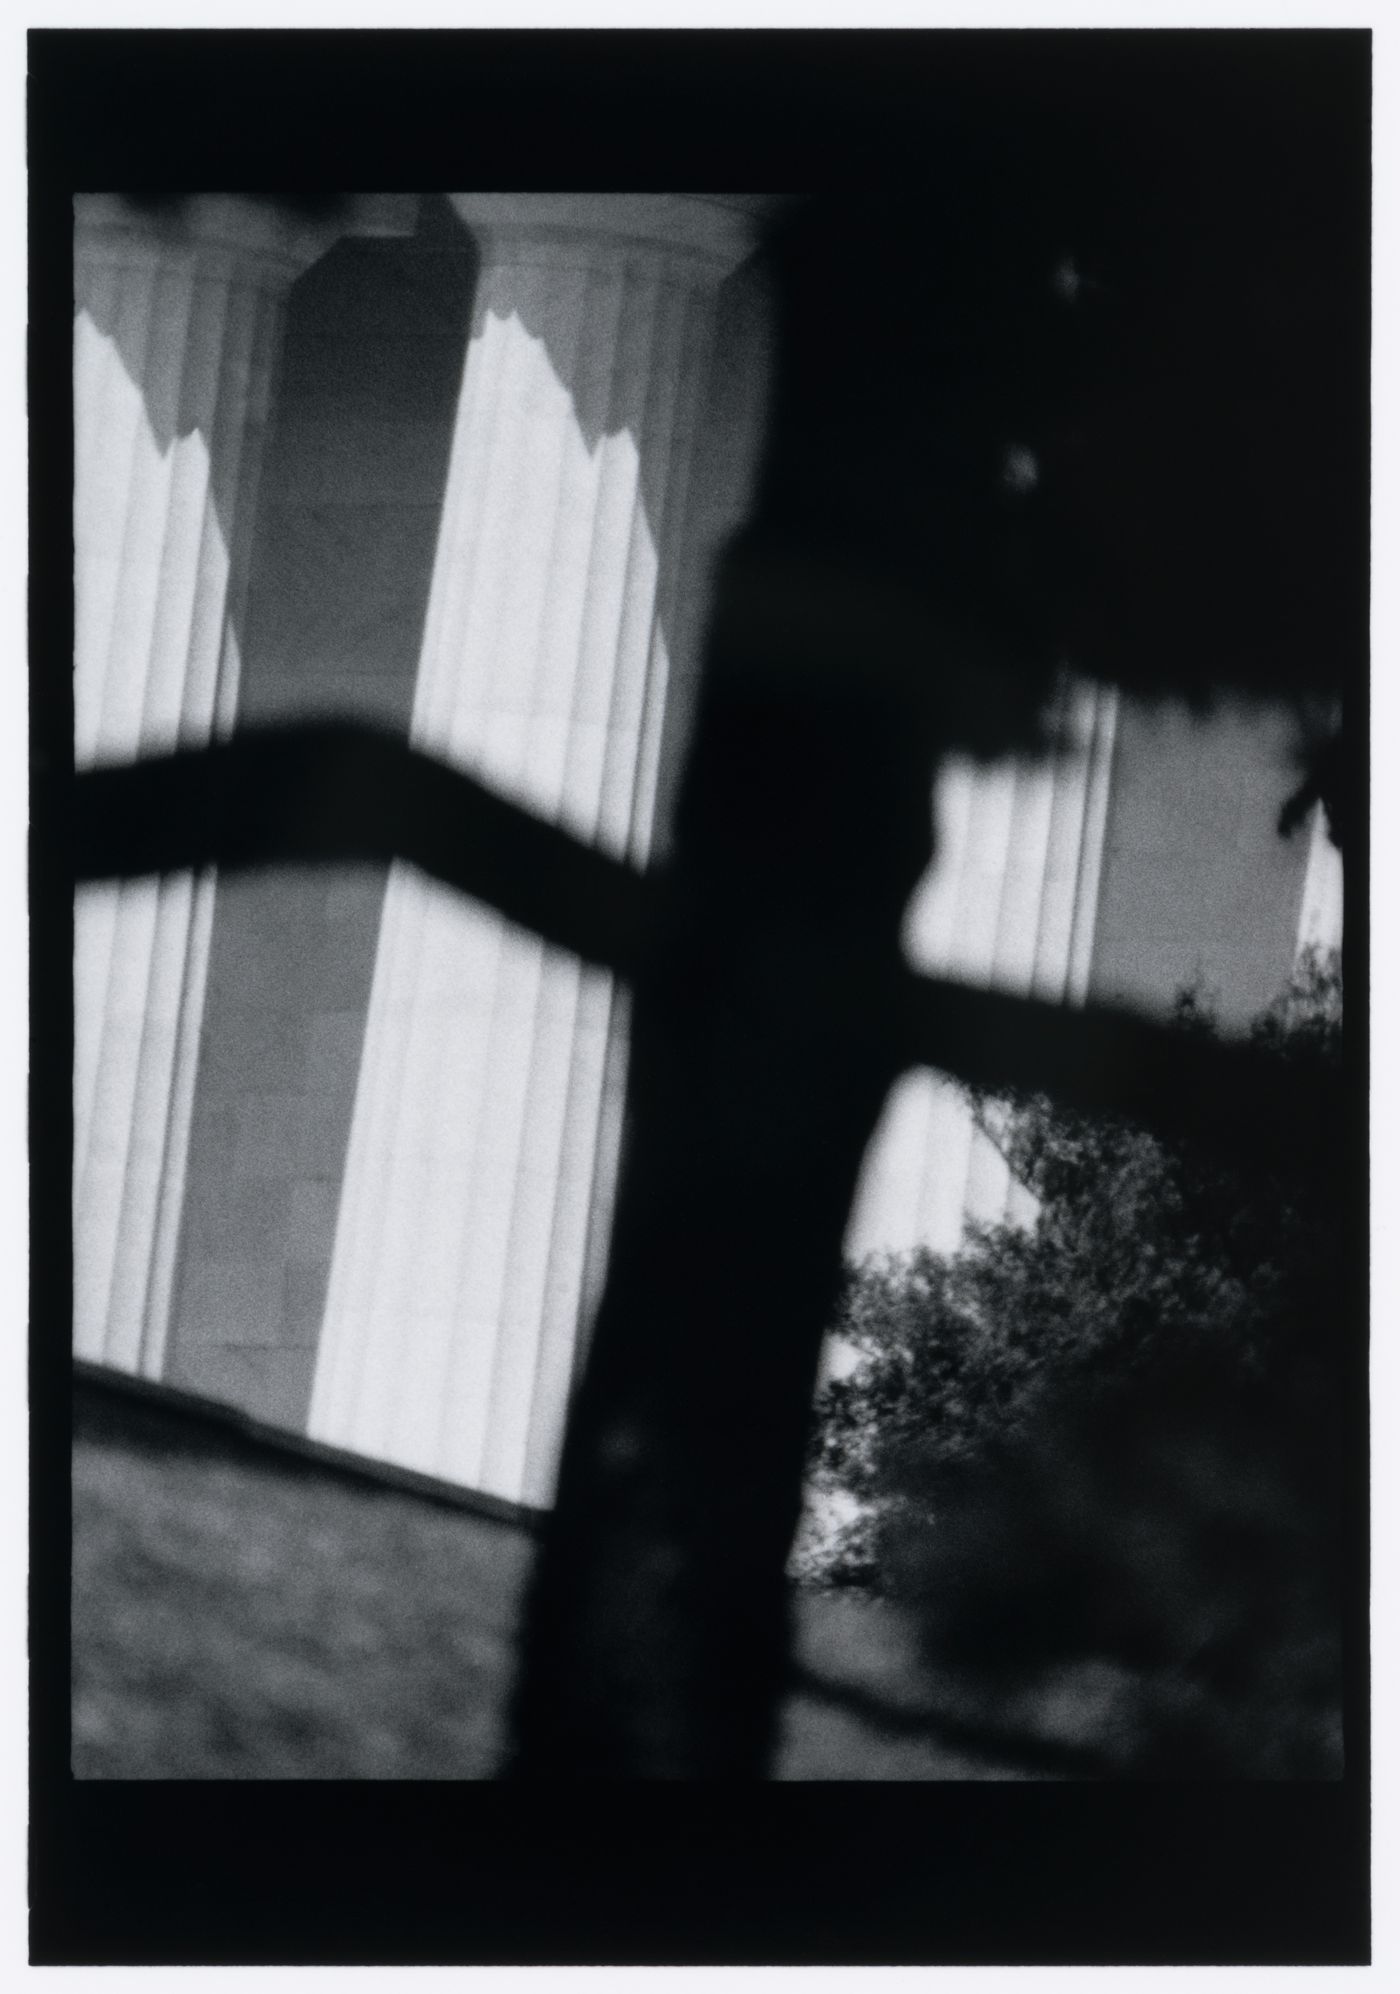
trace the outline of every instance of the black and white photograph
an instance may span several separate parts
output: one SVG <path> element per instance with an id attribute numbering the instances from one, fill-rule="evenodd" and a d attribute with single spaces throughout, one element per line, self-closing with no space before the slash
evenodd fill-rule
<path id="1" fill-rule="evenodd" d="M 1368 1959 L 1369 1656 L 1368 1073 L 1371 528 L 1371 37 L 1365 29 L 42 30 L 30 34 L 32 1629 L 32 1960 L 62 1965 L 1320 1965 Z"/>

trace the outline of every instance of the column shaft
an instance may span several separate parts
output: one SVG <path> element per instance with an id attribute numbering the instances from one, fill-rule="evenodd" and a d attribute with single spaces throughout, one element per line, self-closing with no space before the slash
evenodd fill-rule
<path id="1" fill-rule="evenodd" d="M 271 204 L 212 194 L 140 211 L 114 196 L 89 195 L 75 202 L 75 740 L 78 765 L 203 743 L 232 722 L 239 679 L 238 624 L 284 298 L 294 278 L 347 226 L 401 233 L 412 211 L 397 199 L 351 203 L 334 222 L 304 222 Z M 75 909 L 74 1229 L 75 1347 L 80 1355 L 159 1377 L 169 1318 L 212 918 L 212 874 L 81 889 Z"/>
<path id="2" fill-rule="evenodd" d="M 483 239 L 483 254 L 413 716 L 415 737 L 586 840 L 642 864 L 651 849 L 668 680 L 695 634 L 676 616 L 687 549 L 688 484 L 715 318 L 715 288 L 743 241 L 726 225 L 723 251 L 657 239 L 646 202 L 551 203 L 549 196 L 458 202 Z M 396 870 L 388 889 L 311 1412 L 314 1435 L 522 1500 L 548 1501 L 585 1293 L 591 1214 L 616 1138 L 618 1000 L 610 981 L 489 914 Z"/>
<path id="3" fill-rule="evenodd" d="M 79 763 L 206 741 L 236 696 L 239 523 L 254 487 L 270 395 L 280 290 L 296 270 L 200 232 L 201 213 L 188 235 L 147 235 L 110 202 L 79 205 L 75 271 L 75 728 Z M 212 905 L 212 878 L 176 877 L 80 891 L 75 915 L 75 1344 L 79 1354 L 158 1377 L 163 1356 Z"/>
<path id="4" fill-rule="evenodd" d="M 911 961 L 925 971 L 1054 1002 L 1082 1003 L 1087 993 L 1112 758 L 1116 696 L 1101 687 L 1069 687 L 1053 717 L 1055 746 L 1043 759 L 986 766 L 951 759 L 939 774 L 934 799 L 939 835 L 934 862 L 910 909 L 905 938 Z M 893 1092 L 868 1157 L 846 1244 L 852 1257 L 926 1244 L 943 1253 L 957 1248 L 969 1219 L 990 1222 L 1031 1217 L 1034 1208 L 1023 1188 L 1015 1184 L 996 1142 L 976 1126 L 966 1096 L 951 1081 L 928 1071 L 907 1075 Z"/>

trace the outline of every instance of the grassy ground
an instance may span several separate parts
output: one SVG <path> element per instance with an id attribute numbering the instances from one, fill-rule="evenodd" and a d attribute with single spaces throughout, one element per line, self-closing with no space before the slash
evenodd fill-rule
<path id="1" fill-rule="evenodd" d="M 527 1529 L 371 1483 L 183 1421 L 169 1411 L 81 1393 L 73 1460 L 73 1770 L 79 1778 L 476 1779 L 490 1777 L 500 1749 L 518 1610 L 533 1544 Z M 906 1630 L 889 1611 L 855 1601 L 820 1597 L 800 1600 L 797 1658 L 803 1681 L 785 1704 L 780 1780 L 1001 1779 L 1034 1776 L 1026 1767 L 933 1737 L 917 1715 L 920 1691 Z"/>

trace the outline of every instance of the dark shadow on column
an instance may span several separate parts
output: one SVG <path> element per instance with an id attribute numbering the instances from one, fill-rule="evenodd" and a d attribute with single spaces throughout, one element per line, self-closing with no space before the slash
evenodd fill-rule
<path id="1" fill-rule="evenodd" d="M 372 720 L 408 732 L 476 271 L 473 250 L 444 203 L 428 198 L 412 240 L 342 240 L 294 285 L 259 501 L 242 646 L 239 725 L 340 716 Z M 166 1377 L 298 1430 L 306 1423 L 388 867 L 369 864 L 219 879 Z"/>

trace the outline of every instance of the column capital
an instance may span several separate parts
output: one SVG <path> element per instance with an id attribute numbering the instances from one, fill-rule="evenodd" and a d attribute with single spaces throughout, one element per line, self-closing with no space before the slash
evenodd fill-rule
<path id="1" fill-rule="evenodd" d="M 178 254 L 209 250 L 242 258 L 271 281 L 291 282 L 344 236 L 402 237 L 415 232 L 419 197 L 412 194 L 347 195 L 319 214 L 293 210 L 270 199 L 234 193 L 194 193 L 158 207 L 141 206 L 118 193 L 81 193 L 73 196 L 76 233 L 86 255 Z"/>
<path id="2" fill-rule="evenodd" d="M 479 241 L 486 258 L 495 263 L 593 264 L 632 256 L 655 256 L 689 266 L 698 279 L 718 283 L 755 249 L 765 197 L 721 194 L 585 193 L 460 193 L 448 195 L 454 210 Z"/>

